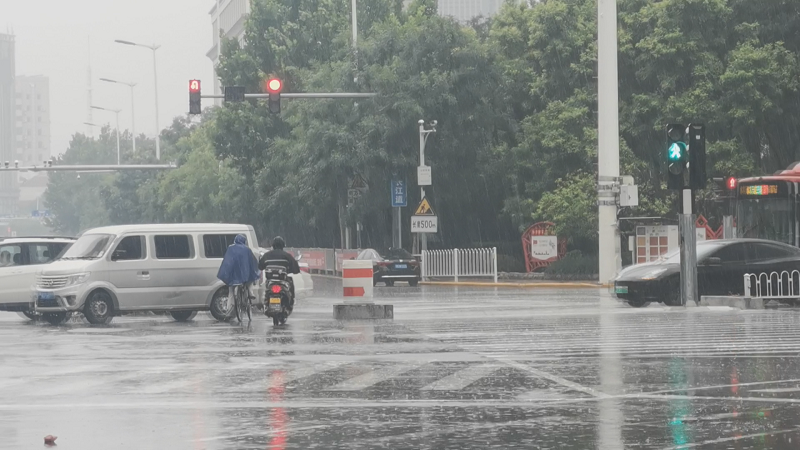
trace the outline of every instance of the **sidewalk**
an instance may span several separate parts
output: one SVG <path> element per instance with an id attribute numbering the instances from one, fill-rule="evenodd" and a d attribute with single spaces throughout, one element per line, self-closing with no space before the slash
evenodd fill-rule
<path id="1" fill-rule="evenodd" d="M 594 282 L 558 281 L 542 280 L 544 281 L 516 280 L 506 280 L 495 283 L 490 280 L 483 281 L 477 280 L 461 281 L 457 282 L 451 281 L 429 281 L 421 282 L 420 285 L 433 286 L 453 286 L 476 287 L 497 287 L 520 288 L 568 288 L 599 289 L 609 286 Z"/>

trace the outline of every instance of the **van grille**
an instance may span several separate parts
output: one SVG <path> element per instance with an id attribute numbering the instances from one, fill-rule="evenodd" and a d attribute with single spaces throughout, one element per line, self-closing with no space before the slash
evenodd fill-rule
<path id="1" fill-rule="evenodd" d="M 37 284 L 39 288 L 48 289 L 56 289 L 61 288 L 66 286 L 68 281 L 68 277 L 62 276 L 40 276 L 37 280 Z"/>

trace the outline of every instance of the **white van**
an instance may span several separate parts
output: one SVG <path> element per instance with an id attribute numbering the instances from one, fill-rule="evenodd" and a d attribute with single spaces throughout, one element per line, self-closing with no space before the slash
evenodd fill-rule
<path id="1" fill-rule="evenodd" d="M 101 227 L 86 231 L 59 259 L 43 267 L 36 283 L 35 310 L 51 323 L 61 323 L 73 312 L 81 311 L 90 323 L 108 323 L 114 315 L 140 311 L 167 311 L 178 321 L 190 320 L 199 311 L 208 309 L 217 320 L 227 320 L 227 288 L 216 276 L 226 250 L 237 234 L 244 234 L 254 254 L 258 255 L 257 237 L 252 226 L 232 224 L 150 224 Z M 259 285 L 256 303 L 264 298 Z"/>

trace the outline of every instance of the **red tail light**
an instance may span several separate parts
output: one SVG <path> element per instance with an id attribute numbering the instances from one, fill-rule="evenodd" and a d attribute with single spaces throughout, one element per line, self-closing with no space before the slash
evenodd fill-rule
<path id="1" fill-rule="evenodd" d="M 277 294 L 281 292 L 281 286 L 276 284 L 274 285 L 272 285 L 271 288 L 272 293 L 273 293 Z"/>

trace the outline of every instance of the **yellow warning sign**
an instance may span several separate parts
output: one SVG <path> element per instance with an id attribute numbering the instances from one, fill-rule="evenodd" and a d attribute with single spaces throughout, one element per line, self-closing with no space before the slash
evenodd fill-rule
<path id="1" fill-rule="evenodd" d="M 427 198 L 423 198 L 419 204 L 414 214 L 414 215 L 419 216 L 435 216 L 436 214 L 432 208 Z"/>

